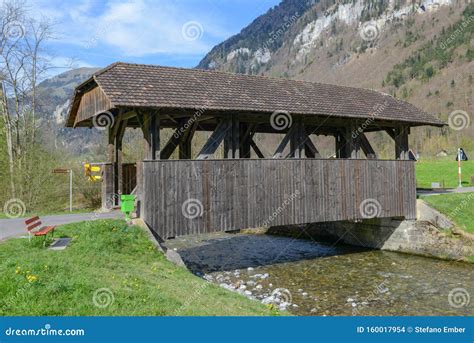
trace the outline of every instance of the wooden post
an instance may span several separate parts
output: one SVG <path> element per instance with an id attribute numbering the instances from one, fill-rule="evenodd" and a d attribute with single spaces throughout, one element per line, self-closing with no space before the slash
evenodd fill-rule
<path id="1" fill-rule="evenodd" d="M 234 114 L 232 114 L 230 130 L 228 130 L 224 139 L 224 158 L 240 158 L 240 128 L 238 116 Z"/>
<path id="2" fill-rule="evenodd" d="M 151 116 L 150 120 L 150 124 L 148 128 L 149 132 L 149 142 L 150 148 L 148 156 L 148 159 L 153 160 L 160 160 L 160 117 L 158 112 L 148 114 Z"/>
<path id="3" fill-rule="evenodd" d="M 240 130 L 239 134 L 240 140 L 240 158 L 250 158 L 251 156 L 251 141 L 254 133 L 252 129 L 252 125 L 250 125 L 246 123 L 240 123 Z"/>
<path id="4" fill-rule="evenodd" d="M 357 132 L 357 121 L 351 121 L 349 125 L 342 130 L 343 140 L 339 143 L 343 146 L 340 146 L 343 152 L 341 155 L 341 158 L 360 158 L 360 148 L 361 150 L 360 138 Z"/>
<path id="5" fill-rule="evenodd" d="M 290 139 L 290 157 L 297 158 L 301 158 L 305 156 L 303 156 L 305 145 L 305 140 L 307 136 L 305 132 L 304 124 L 301 118 L 297 118 L 294 123 L 295 127 L 295 130 L 293 134 Z"/>
<path id="6" fill-rule="evenodd" d="M 345 153 L 346 153 L 345 147 L 346 143 L 344 134 L 342 132 L 338 131 L 338 132 L 334 134 L 335 140 L 335 144 L 336 158 L 347 158 Z"/>
<path id="7" fill-rule="evenodd" d="M 181 128 L 185 128 L 186 129 L 185 130 L 182 134 L 183 136 L 179 142 L 179 159 L 192 159 L 192 141 L 195 131 L 197 128 L 197 122 L 192 123 L 194 124 L 189 124 L 187 119 L 181 121 L 180 126 L 181 124 Z M 186 128 L 185 127 L 187 124 L 192 126 Z"/>
<path id="8" fill-rule="evenodd" d="M 409 127 L 401 126 L 403 127 L 399 127 L 394 130 L 395 152 L 395 158 L 401 160 L 408 160 L 409 158 L 409 150 L 408 137 L 410 128 Z"/>

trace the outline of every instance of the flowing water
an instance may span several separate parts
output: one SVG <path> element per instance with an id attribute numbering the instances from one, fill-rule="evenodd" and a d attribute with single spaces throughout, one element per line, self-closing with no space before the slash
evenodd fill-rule
<path id="1" fill-rule="evenodd" d="M 168 248 L 178 251 L 186 265 L 193 273 L 221 286 L 280 309 L 285 309 L 296 315 L 474 315 L 474 285 L 474 265 L 461 262 L 452 262 L 399 253 L 363 249 L 346 245 L 336 245 L 313 241 L 268 235 L 215 233 L 195 236 L 184 236 L 165 242 Z"/>

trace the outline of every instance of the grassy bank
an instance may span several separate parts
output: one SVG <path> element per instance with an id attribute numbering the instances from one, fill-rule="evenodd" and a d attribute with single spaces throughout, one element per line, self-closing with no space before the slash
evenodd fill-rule
<path id="1" fill-rule="evenodd" d="M 457 161 L 444 159 L 442 160 L 423 160 L 416 163 L 416 175 L 417 187 L 430 188 L 432 182 L 438 182 L 442 187 L 453 188 L 458 186 L 458 176 Z M 471 184 L 470 178 L 474 175 L 474 161 L 462 161 L 462 182 L 463 186 L 470 186 Z"/>
<path id="2" fill-rule="evenodd" d="M 423 197 L 422 199 L 437 210 L 446 215 L 457 224 L 457 226 L 469 232 L 474 234 L 474 193 L 460 193 L 456 194 L 448 194 L 428 196 Z"/>
<path id="3" fill-rule="evenodd" d="M 69 247 L 62 251 L 53 251 L 42 248 L 42 239 L 37 239 L 30 244 L 27 239 L 13 239 L 0 244 L 0 315 L 173 315 L 270 315 L 275 313 L 262 304 L 208 283 L 171 263 L 155 248 L 139 227 L 127 227 L 124 221 L 116 220 L 99 220 L 99 221 L 66 225 L 57 229 L 58 235 L 72 237 L 73 241 Z"/>

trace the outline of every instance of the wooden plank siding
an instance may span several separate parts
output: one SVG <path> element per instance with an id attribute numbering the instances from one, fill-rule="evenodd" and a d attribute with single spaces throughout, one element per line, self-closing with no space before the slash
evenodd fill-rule
<path id="1" fill-rule="evenodd" d="M 77 115 L 75 120 L 75 124 L 88 119 L 96 115 L 112 109 L 112 104 L 101 88 L 97 86 L 91 90 L 82 95 L 77 111 Z"/>
<path id="2" fill-rule="evenodd" d="M 365 201 L 375 207 L 377 218 L 396 217 L 416 219 L 416 196 L 414 166 L 414 161 L 341 159 L 231 159 L 225 160 L 166 160 L 141 162 L 138 168 L 140 183 L 139 188 L 143 220 L 163 239 L 183 235 L 259 227 L 334 221 L 365 219 L 360 205 Z M 187 217 L 182 213 L 187 204 L 192 215 Z M 367 206 L 367 215 L 374 215 Z"/>

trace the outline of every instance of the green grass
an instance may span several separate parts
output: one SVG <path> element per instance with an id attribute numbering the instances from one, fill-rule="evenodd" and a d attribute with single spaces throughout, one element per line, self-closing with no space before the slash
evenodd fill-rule
<path id="1" fill-rule="evenodd" d="M 74 238 L 69 247 L 62 251 L 53 251 L 43 248 L 41 237 L 29 243 L 27 239 L 13 239 L 0 244 L 0 315 L 71 315 L 75 316 L 144 315 L 270 315 L 278 313 L 262 304 L 209 283 L 193 275 L 185 269 L 171 264 L 153 245 L 139 227 L 128 227 L 123 220 L 99 220 L 68 225 L 57 228 L 57 236 L 66 236 Z M 94 298 L 99 305 L 106 304 L 113 296 L 113 301 L 107 307 L 99 307 L 94 304 Z M 101 289 L 106 289 L 101 296 L 94 297 L 94 293 Z"/>
<path id="2" fill-rule="evenodd" d="M 448 194 L 428 196 L 422 197 L 423 200 L 436 209 L 447 216 L 457 224 L 457 226 L 470 233 L 474 233 L 474 193 L 459 193 L 455 194 Z"/>
<path id="3" fill-rule="evenodd" d="M 434 161 L 420 161 L 416 163 L 416 175 L 417 187 L 426 188 L 431 188 L 431 182 L 438 182 L 446 188 L 454 188 L 458 186 L 458 171 L 457 162 L 452 160 L 438 160 Z M 471 176 L 474 176 L 474 161 L 462 161 L 462 182 L 463 186 L 471 186 Z"/>

